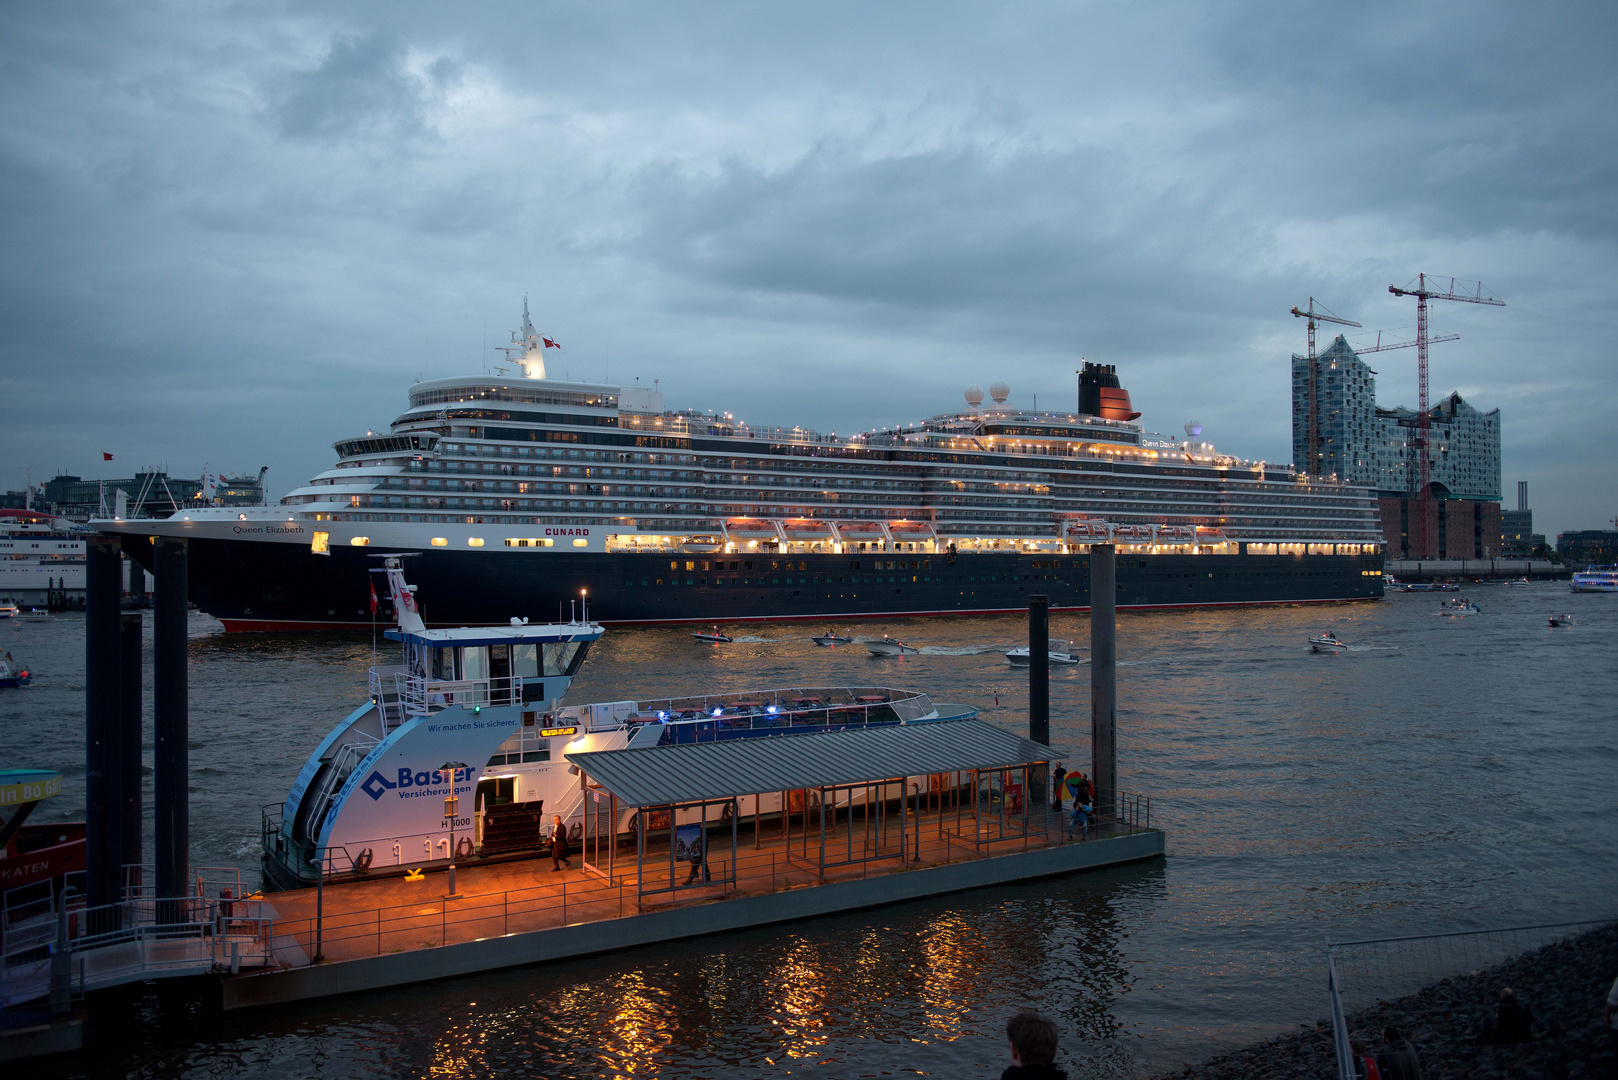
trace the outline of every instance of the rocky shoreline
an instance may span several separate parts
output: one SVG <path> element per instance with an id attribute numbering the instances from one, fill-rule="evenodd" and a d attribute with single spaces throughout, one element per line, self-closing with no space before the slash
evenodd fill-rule
<path id="1" fill-rule="evenodd" d="M 1447 1078 L 1525 1078 L 1597 1078 L 1618 1076 L 1613 1039 L 1601 1027 L 1603 1003 L 1618 971 L 1618 926 L 1610 926 L 1535 950 L 1479 972 L 1444 980 L 1395 1001 L 1382 1001 L 1347 1017 L 1351 1035 L 1373 1050 L 1384 1025 L 1396 1026 L 1417 1049 L 1423 1080 Z M 1336 1078 L 1336 1063 L 1331 1024 L 1324 1022 L 1165 1074 L 1155 1080 L 1245 1080 L 1249 1078 Z M 1494 1010 L 1500 988 L 1510 986 L 1530 1006 L 1544 1034 L 1535 1042 L 1511 1046 L 1480 1046 L 1477 1036 Z"/>

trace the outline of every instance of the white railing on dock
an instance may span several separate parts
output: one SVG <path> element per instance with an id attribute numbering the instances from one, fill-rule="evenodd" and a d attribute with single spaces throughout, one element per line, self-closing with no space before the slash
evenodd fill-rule
<path id="1" fill-rule="evenodd" d="M 80 996 L 87 991 L 159 977 L 268 966 L 274 961 L 274 909 L 261 899 L 195 895 L 169 898 L 141 897 L 89 908 L 80 894 L 67 894 L 53 899 L 31 917 L 8 925 L 0 949 L 0 1006 L 10 1006 L 52 994 L 54 977 L 58 991 Z M 233 880 L 240 889 L 239 870 L 215 874 L 201 867 L 200 879 L 214 881 Z M 64 976 L 72 986 L 61 986 Z"/>

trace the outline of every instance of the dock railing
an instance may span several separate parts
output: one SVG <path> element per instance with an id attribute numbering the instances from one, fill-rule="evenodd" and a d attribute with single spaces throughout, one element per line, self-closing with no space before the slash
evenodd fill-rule
<path id="1" fill-rule="evenodd" d="M 576 880 L 475 893 L 475 866 L 460 862 L 462 896 L 443 898 L 439 865 L 422 867 L 431 873 L 417 902 L 348 908 L 354 884 L 303 891 L 316 909 L 308 914 L 283 914 L 272 931 L 278 941 L 298 941 L 308 962 L 349 960 L 613 919 L 719 899 L 770 894 L 819 885 L 872 878 L 894 872 L 973 861 L 1030 850 L 1132 834 L 1152 828 L 1150 798 L 1136 793 L 1118 792 L 1119 813 L 1096 817 L 1087 833 L 1069 838 L 1067 817 L 1042 802 L 1032 810 L 1030 831 L 987 841 L 975 836 L 970 813 L 957 826 L 955 805 L 913 812 L 907 844 L 867 832 L 855 821 L 851 838 L 843 834 L 851 827 L 846 811 L 829 823 L 825 837 L 843 857 L 825 859 L 817 811 L 810 811 L 807 842 L 796 810 L 790 825 L 768 816 L 731 850 L 732 822 L 717 822 L 704 846 L 710 879 L 690 875 L 690 863 L 669 860 L 666 844 L 647 852 L 646 866 L 672 888 L 644 891 L 637 875 L 633 837 L 620 833 L 617 840 L 627 849 L 608 874 L 599 869 Z M 277 901 L 285 912 L 295 894 L 279 894 Z M 848 859 L 849 840 L 866 858 Z M 296 952 L 282 948 L 282 960 Z"/>

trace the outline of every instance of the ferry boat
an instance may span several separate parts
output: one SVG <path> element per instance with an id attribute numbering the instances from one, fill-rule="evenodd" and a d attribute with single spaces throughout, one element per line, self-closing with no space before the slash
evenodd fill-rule
<path id="1" fill-rule="evenodd" d="M 1147 433 L 1112 367 L 1085 364 L 1075 413 L 1015 409 L 1004 386 L 967 391 L 964 408 L 904 427 L 846 435 L 742 424 L 729 414 L 666 408 L 660 389 L 546 379 L 542 342 L 524 308 L 523 327 L 506 347 L 516 373 L 417 382 L 390 431 L 339 440 L 335 465 L 270 507 L 188 507 L 164 519 L 96 520 L 102 531 L 134 537 L 133 557 L 150 561 L 149 536 L 188 538 L 189 598 L 231 631 L 358 628 L 370 625 L 367 560 L 376 551 L 419 554 L 411 574 L 428 594 L 427 624 L 453 627 L 498 621 L 511 602 L 536 612 L 586 591 L 602 624 L 848 618 L 1026 610 L 1029 593 L 1044 593 L 1056 610 L 1088 608 L 1090 545 L 1116 544 L 1117 605 L 1130 608 L 1333 602 L 1377 598 L 1384 593 L 1381 524 L 1373 491 L 1282 466 L 1236 458 L 1189 434 L 1185 441 Z"/>
<path id="2" fill-rule="evenodd" d="M 621 700 L 562 707 L 561 698 L 604 628 L 582 611 L 575 622 L 535 625 L 514 618 L 502 626 L 446 629 L 426 628 L 398 557 L 385 559 L 385 573 L 399 624 L 385 633 L 402 645 L 402 663 L 370 669 L 370 700 L 345 717 L 310 753 L 283 803 L 264 808 L 261 836 L 266 887 L 282 889 L 418 870 L 422 867 L 530 856 L 549 844 L 549 820 L 559 814 L 576 840 L 582 831 L 586 799 L 566 753 L 797 734 L 975 716 L 976 710 L 961 705 L 942 710 L 924 693 L 881 687 L 791 688 L 648 700 Z M 781 812 L 781 796 L 762 796 L 749 810 L 767 815 Z M 636 825 L 627 811 L 612 827 L 625 832 Z"/>
<path id="3" fill-rule="evenodd" d="M 1583 571 L 1575 573 L 1572 577 L 1570 587 L 1572 592 L 1618 592 L 1618 565 L 1596 565 L 1592 564 Z"/>

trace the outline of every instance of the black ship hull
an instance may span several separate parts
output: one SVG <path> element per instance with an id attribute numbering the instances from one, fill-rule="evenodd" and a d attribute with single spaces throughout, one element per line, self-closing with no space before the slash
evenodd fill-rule
<path id="1" fill-rule="evenodd" d="M 547 620 L 586 594 L 591 618 L 605 624 L 849 619 L 1025 611 L 1029 594 L 1047 595 L 1053 608 L 1082 610 L 1089 607 L 1089 556 L 979 553 L 956 556 L 803 554 L 794 556 L 621 553 L 476 553 L 428 548 L 414 552 L 407 569 L 429 625 L 450 626 L 502 623 L 516 616 Z M 372 624 L 370 572 L 380 556 L 402 550 L 388 547 L 332 547 L 330 555 L 316 555 L 303 545 L 192 537 L 189 542 L 189 599 L 232 631 L 280 631 L 368 627 Z M 1381 555 L 1148 555 L 1121 553 L 1117 558 L 1118 607 L 1138 609 L 1344 602 L 1383 596 Z M 148 564 L 150 547 L 131 554 Z M 385 604 L 376 621 L 390 619 Z"/>

